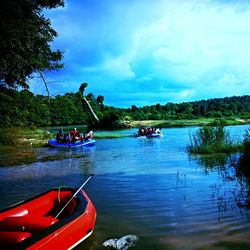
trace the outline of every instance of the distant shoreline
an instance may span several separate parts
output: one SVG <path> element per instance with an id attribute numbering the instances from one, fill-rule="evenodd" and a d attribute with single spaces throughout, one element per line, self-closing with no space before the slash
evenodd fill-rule
<path id="1" fill-rule="evenodd" d="M 198 126 L 213 125 L 213 123 L 217 120 L 222 120 L 225 122 L 225 126 L 232 125 L 243 125 L 250 124 L 250 119 L 234 118 L 229 117 L 231 118 L 203 118 L 186 120 L 182 119 L 183 120 L 154 120 L 136 121 L 132 121 L 126 122 L 126 125 L 131 128 L 141 127 L 145 127 L 149 126 L 165 128 L 178 127 L 194 126 Z"/>
<path id="2" fill-rule="evenodd" d="M 11 146 L 15 147 L 19 146 L 24 147 L 42 147 L 47 145 L 48 139 L 52 138 L 56 135 L 52 132 L 48 132 L 48 127 L 44 128 L 34 127 L 26 128 L 28 127 L 14 127 L 12 128 L 0 128 L 0 147 L 7 146 Z M 147 127 L 171 128 L 176 127 L 199 126 L 212 125 L 216 122 L 217 118 L 200 118 L 202 119 L 182 120 L 154 120 L 132 121 L 125 121 L 124 123 L 125 127 L 123 129 Z M 250 119 L 234 118 L 222 118 L 225 126 L 234 125 L 245 125 L 250 124 Z M 124 135 L 119 136 L 119 132 L 116 132 L 116 129 L 112 129 L 112 132 L 101 135 L 100 136 L 96 135 L 96 139 L 101 138 L 103 139 L 124 137 Z M 105 130 L 109 131 L 108 128 L 97 129 L 106 131 Z M 80 125 L 71 125 L 73 126 L 80 127 Z M 121 130 L 121 128 L 117 128 L 117 131 Z M 58 128 L 64 126 L 57 126 Z"/>
<path id="3" fill-rule="evenodd" d="M 12 128 L 0 128 L 0 166 L 8 166 L 20 164 L 25 164 L 34 162 L 39 161 L 45 161 L 58 160 L 64 157 L 60 155 L 45 156 L 41 157 L 37 157 L 34 148 L 48 147 L 48 139 L 55 137 L 55 132 L 49 132 L 48 129 L 50 128 L 22 127 L 14 127 Z M 193 126 L 201 126 L 211 124 L 216 121 L 216 119 L 206 118 L 201 119 L 189 120 L 157 120 L 135 121 L 130 121 L 127 125 L 127 129 L 131 128 L 148 127 L 154 127 L 167 128 Z M 105 130 L 101 133 L 95 132 L 97 133 L 93 135 L 95 139 L 113 139 L 117 138 L 133 136 L 132 134 L 125 134 L 119 133 L 119 129 L 116 130 Z M 250 119 L 229 118 L 231 119 L 223 119 L 226 125 L 245 125 L 250 124 Z M 80 127 L 84 127 L 83 125 Z M 61 126 L 57 126 L 58 128 Z"/>

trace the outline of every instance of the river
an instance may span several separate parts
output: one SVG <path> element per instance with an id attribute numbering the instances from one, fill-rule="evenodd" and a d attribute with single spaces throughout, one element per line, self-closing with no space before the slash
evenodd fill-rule
<path id="1" fill-rule="evenodd" d="M 236 173 L 235 166 L 239 157 L 238 154 L 210 156 L 190 156 L 185 149 L 189 143 L 189 135 L 196 131 L 196 127 L 162 129 L 164 137 L 151 139 L 128 137 L 116 139 L 96 139 L 96 146 L 89 148 L 75 148 L 71 149 L 43 148 L 36 149 L 36 155 L 67 155 L 67 159 L 58 160 L 0 168 L 0 209 L 56 186 L 68 186 L 79 187 L 92 172 L 93 177 L 86 187 L 87 192 L 97 209 L 97 217 L 95 229 L 93 235 L 75 249 L 89 249 L 93 250 L 106 249 L 101 244 L 106 240 L 112 238 L 119 238 L 128 234 L 137 235 L 139 239 L 134 248 L 130 249 L 152 250 L 171 249 L 250 249 L 250 210 L 245 206 L 249 200 L 250 187 L 248 185 L 245 177 Z M 249 126 L 230 126 L 226 128 L 233 139 L 240 140 Z M 119 132 L 132 134 L 136 131 L 132 129 Z"/>

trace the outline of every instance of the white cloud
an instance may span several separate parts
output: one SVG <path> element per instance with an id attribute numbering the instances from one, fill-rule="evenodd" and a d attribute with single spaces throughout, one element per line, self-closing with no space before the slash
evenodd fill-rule
<path id="1" fill-rule="evenodd" d="M 146 74 L 140 77 L 135 80 L 137 82 L 143 82 L 152 81 L 153 80 L 153 76 L 152 75 L 148 75 Z"/>
<path id="2" fill-rule="evenodd" d="M 71 2 L 67 1 L 67 10 L 56 12 L 52 19 L 60 36 L 57 40 L 58 44 L 65 46 L 62 50 L 66 50 L 65 60 L 69 66 L 67 70 L 74 69 L 73 78 L 81 76 L 86 78 L 90 83 L 97 84 L 96 88 L 103 92 L 103 96 L 108 87 L 118 86 L 121 93 L 130 86 L 138 95 L 147 96 L 140 92 L 141 84 L 144 84 L 144 91 L 152 91 L 152 84 L 160 100 L 169 99 L 185 101 L 184 100 L 210 98 L 219 96 L 249 94 L 247 86 L 250 81 L 249 73 L 250 63 L 250 2 L 240 1 L 229 3 L 225 1 L 209 0 L 200 1 L 192 0 L 172 0 L 168 1 L 162 0 L 151 1 L 139 0 L 137 1 L 110 1 L 98 7 L 95 3 L 78 1 L 78 6 L 70 7 Z M 164 88 L 171 91 L 164 92 Z M 109 86 L 103 84 L 105 81 Z M 68 71 L 67 76 L 71 75 Z"/>
<path id="3" fill-rule="evenodd" d="M 191 95 L 192 91 L 188 90 L 184 90 L 179 93 L 178 94 L 178 98 L 182 99 L 185 98 L 189 97 Z"/>
<path id="4" fill-rule="evenodd" d="M 129 62 L 125 59 L 121 57 L 117 57 L 119 58 L 109 58 L 105 61 L 101 67 L 103 71 L 104 70 L 109 75 L 114 77 L 114 80 L 118 80 L 120 79 L 124 80 L 128 79 L 133 78 L 135 77 L 135 73 L 132 70 Z"/>
<path id="5" fill-rule="evenodd" d="M 234 85 L 238 85 L 240 82 L 239 78 L 234 74 L 230 73 L 226 73 L 224 74 L 215 82 L 217 86 L 218 86 L 222 87 L 226 85 L 230 88 L 230 86 Z"/>

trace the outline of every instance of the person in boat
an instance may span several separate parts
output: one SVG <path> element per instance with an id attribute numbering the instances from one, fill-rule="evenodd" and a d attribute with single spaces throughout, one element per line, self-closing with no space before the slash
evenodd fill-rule
<path id="1" fill-rule="evenodd" d="M 138 132 L 134 135 L 137 136 L 141 136 L 143 133 L 143 128 L 141 126 L 138 130 Z"/>
<path id="2" fill-rule="evenodd" d="M 147 128 L 141 128 L 140 135 L 145 135 L 147 131 Z"/>
<path id="3" fill-rule="evenodd" d="M 74 128 L 69 134 L 69 142 L 73 142 L 73 143 L 77 141 L 79 138 L 78 139 L 79 134 L 76 128 Z"/>
<path id="4" fill-rule="evenodd" d="M 93 131 L 89 130 L 88 130 L 84 133 L 84 137 L 85 141 L 92 139 L 93 139 Z"/>
<path id="5" fill-rule="evenodd" d="M 161 132 L 160 128 L 156 128 L 155 132 L 156 134 L 160 134 Z"/>
<path id="6" fill-rule="evenodd" d="M 145 133 L 145 128 L 143 127 L 139 129 L 139 135 L 143 136 Z"/>
<path id="7" fill-rule="evenodd" d="M 151 127 L 150 126 L 147 130 L 146 136 L 147 135 L 149 135 L 153 133 L 153 131 Z"/>
<path id="8" fill-rule="evenodd" d="M 57 142 L 60 143 L 64 142 L 64 135 L 61 129 L 57 134 L 56 137 Z"/>

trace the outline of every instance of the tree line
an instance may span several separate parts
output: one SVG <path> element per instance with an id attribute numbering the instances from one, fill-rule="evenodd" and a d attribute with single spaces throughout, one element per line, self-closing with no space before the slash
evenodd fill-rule
<path id="1" fill-rule="evenodd" d="M 164 105 L 157 104 L 149 106 L 145 106 L 141 108 L 137 108 L 134 104 L 131 108 L 132 110 L 132 118 L 139 120 L 143 120 L 150 119 L 154 120 L 169 119 L 176 119 L 174 120 L 183 119 L 194 119 L 204 117 L 220 118 L 222 117 L 239 116 L 248 118 L 250 113 L 250 96 L 247 95 L 243 96 L 237 96 L 221 98 L 217 98 L 205 100 L 196 101 L 192 102 L 184 102 L 178 104 L 169 102 Z"/>
<path id="2" fill-rule="evenodd" d="M 40 95 L 35 95 L 28 90 L 23 90 L 19 91 L 2 87 L 0 87 L 0 99 L 1 103 L 0 110 L 0 127 L 19 126 L 28 126 L 32 125 L 41 126 L 55 126 L 79 124 L 86 124 L 94 127 L 101 126 L 105 128 L 124 128 L 127 121 L 140 120 L 165 120 L 188 119 L 195 119 L 205 117 L 211 117 L 215 118 L 235 116 L 245 118 L 250 118 L 250 96 L 237 96 L 204 100 L 194 102 L 172 103 L 167 103 L 163 105 L 158 104 L 149 106 L 139 107 L 133 105 L 129 108 L 120 108 L 104 105 L 104 98 L 102 95 L 95 97 L 91 92 L 85 96 L 100 120 L 99 126 L 95 123 L 84 107 L 82 101 L 82 96 L 80 92 L 72 93 L 67 93 L 63 95 L 58 95 L 50 99 L 46 96 Z"/>
<path id="3" fill-rule="evenodd" d="M 234 116 L 240 116 L 249 118 L 250 110 L 250 105 L 249 96 L 233 97 L 205 100 L 195 102 L 169 103 L 162 105 L 158 104 L 149 106 L 139 107 L 132 105 L 131 108 L 122 109 L 104 105 L 104 97 L 99 95 L 96 99 L 93 94 L 89 94 L 85 97 L 80 91 L 76 93 L 68 93 L 54 97 L 49 101 L 47 97 L 40 95 L 34 95 L 29 90 L 29 80 L 35 76 L 39 76 L 46 88 L 49 97 L 49 90 L 46 82 L 43 76 L 44 71 L 49 70 L 58 70 L 63 67 L 61 60 L 63 56 L 63 52 L 58 49 L 56 50 L 51 48 L 51 44 L 58 34 L 53 28 L 49 19 L 44 16 L 43 9 L 51 9 L 64 6 L 64 0 L 11 0 L 1 2 L 0 17 L 0 92 L 0 99 L 1 103 L 0 114 L 0 127 L 13 126 L 27 126 L 33 124 L 39 126 L 46 126 L 80 124 L 86 124 L 97 127 L 100 126 L 107 128 L 118 128 L 123 127 L 127 124 L 126 121 L 141 120 L 160 120 L 193 119 L 203 117 L 214 117 L 216 118 Z M 94 121 L 88 113 L 92 106 L 100 122 Z M 24 90 L 17 91 L 18 87 Z M 87 86 L 83 85 L 83 89 Z"/>

